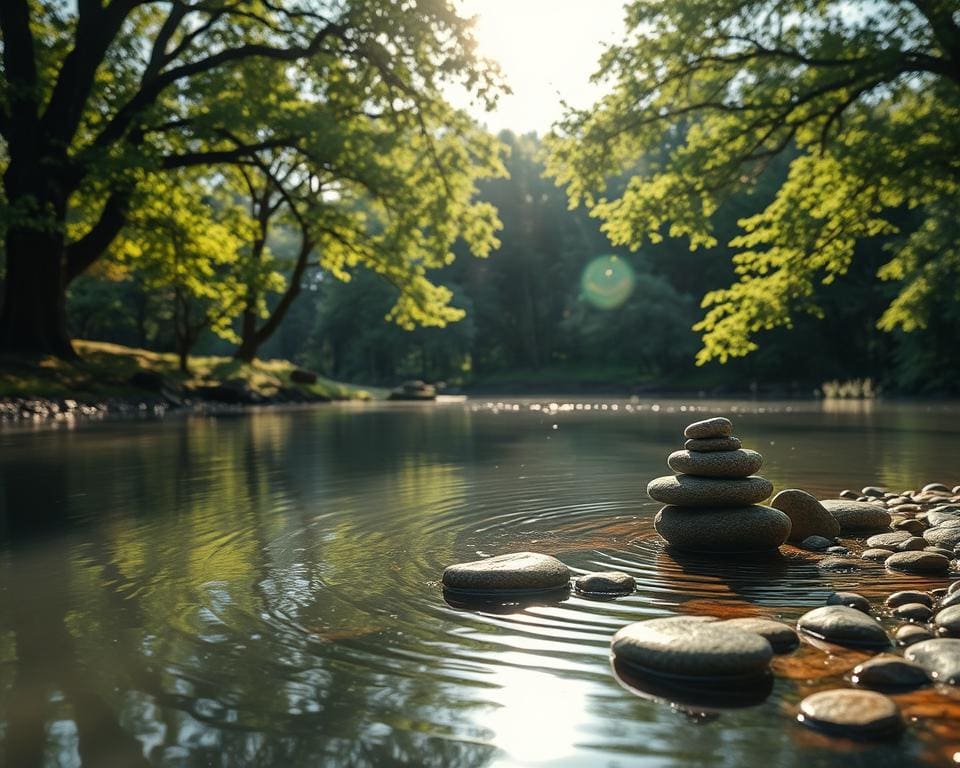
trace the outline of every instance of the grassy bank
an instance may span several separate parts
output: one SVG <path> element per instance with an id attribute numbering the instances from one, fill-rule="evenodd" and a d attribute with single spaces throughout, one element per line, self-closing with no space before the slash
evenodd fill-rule
<path id="1" fill-rule="evenodd" d="M 227 357 L 191 357 L 191 373 L 185 374 L 178 370 L 177 355 L 170 353 L 160 353 L 103 342 L 74 341 L 80 359 L 70 362 L 52 358 L 30 363 L 13 360 L 0 361 L 0 398 L 20 397 L 73 399 L 83 402 L 107 398 L 135 398 L 144 394 L 144 389 L 130 384 L 131 378 L 140 371 L 160 375 L 175 388 L 186 392 L 203 387 L 214 387 L 230 382 L 243 382 L 250 391 L 265 398 L 272 398 L 284 390 L 297 390 L 313 398 L 338 400 L 355 399 L 370 399 L 373 394 L 368 390 L 319 377 L 313 384 L 291 382 L 291 373 L 297 368 L 293 363 L 283 360 L 257 360 L 249 364 Z"/>

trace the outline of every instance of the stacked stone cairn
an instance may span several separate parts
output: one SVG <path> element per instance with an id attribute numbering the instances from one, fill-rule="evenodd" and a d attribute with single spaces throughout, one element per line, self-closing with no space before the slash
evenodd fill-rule
<path id="1" fill-rule="evenodd" d="M 656 478 L 647 485 L 649 497 L 666 504 L 655 517 L 655 530 L 672 546 L 681 550 L 716 553 L 771 550 L 777 548 L 787 540 L 791 529 L 791 519 L 779 510 L 758 504 L 772 495 L 772 483 L 756 474 L 764 460 L 759 452 L 741 448 L 741 441 L 732 435 L 732 422 L 721 416 L 690 424 L 683 433 L 687 438 L 684 450 L 674 451 L 668 458 L 668 466 L 679 474 Z"/>

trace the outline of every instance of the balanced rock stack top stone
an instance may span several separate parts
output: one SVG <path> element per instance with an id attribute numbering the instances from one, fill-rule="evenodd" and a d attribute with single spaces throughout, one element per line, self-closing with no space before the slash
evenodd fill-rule
<path id="1" fill-rule="evenodd" d="M 668 466 L 680 474 L 656 478 L 648 483 L 647 492 L 650 497 L 667 505 L 660 510 L 655 519 L 655 529 L 668 543 L 679 549 L 702 552 L 757 551 L 775 549 L 785 542 L 791 530 L 791 519 L 781 511 L 758 504 L 772 494 L 772 483 L 756 474 L 764 461 L 758 452 L 741 448 L 741 441 L 732 435 L 732 423 L 724 417 L 715 417 L 688 425 L 684 432 L 687 439 L 684 450 L 675 451 L 668 458 Z"/>

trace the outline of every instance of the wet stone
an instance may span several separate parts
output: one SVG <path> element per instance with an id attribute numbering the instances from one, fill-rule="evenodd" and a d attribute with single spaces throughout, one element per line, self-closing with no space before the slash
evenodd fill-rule
<path id="1" fill-rule="evenodd" d="M 802 542 L 810 536 L 820 536 L 830 539 L 836 538 L 840 532 L 840 525 L 815 497 L 801 489 L 786 489 L 776 494 L 769 505 L 780 510 L 791 519 L 791 529 L 789 537 L 790 542 Z"/>
<path id="2" fill-rule="evenodd" d="M 887 549 L 894 552 L 899 544 L 912 538 L 912 534 L 906 531 L 895 531 L 897 532 L 884 533 L 871 536 L 866 540 L 867 547 L 874 548 Z"/>
<path id="3" fill-rule="evenodd" d="M 772 484 L 767 479 L 757 476 L 735 479 L 712 479 L 683 474 L 656 478 L 648 483 L 647 492 L 650 497 L 665 504 L 671 504 L 690 507 L 738 507 L 756 504 L 769 497 L 772 491 Z"/>
<path id="4" fill-rule="evenodd" d="M 892 526 L 895 530 L 910 532 L 914 537 L 923 535 L 921 534 L 926 528 L 926 526 L 922 521 L 914 519 L 903 519 L 905 520 L 894 521 Z"/>
<path id="5" fill-rule="evenodd" d="M 575 580 L 574 585 L 577 592 L 589 595 L 623 595 L 631 593 L 637 587 L 634 577 L 620 571 L 604 571 L 581 575 Z"/>
<path id="6" fill-rule="evenodd" d="M 906 659 L 918 664 L 925 669 L 931 680 L 956 685 L 960 682 L 960 639 L 932 639 L 916 643 L 908 647 L 904 654 Z"/>
<path id="7" fill-rule="evenodd" d="M 941 483 L 930 483 L 926 485 L 921 489 L 921 493 L 941 492 L 945 494 L 951 493 L 951 489 L 945 485 Z"/>
<path id="8" fill-rule="evenodd" d="M 927 593 L 915 590 L 903 590 L 890 594 L 884 603 L 888 608 L 893 608 L 912 603 L 917 603 L 932 607 L 933 603 L 932 597 Z"/>
<path id="9" fill-rule="evenodd" d="M 835 592 L 827 597 L 826 605 L 844 605 L 850 607 L 867 614 L 871 613 L 871 606 L 869 601 L 863 596 L 859 594 L 851 592 Z"/>
<path id="10" fill-rule="evenodd" d="M 768 670 L 773 653 L 770 643 L 758 634 L 691 617 L 674 617 L 642 621 L 625 626 L 614 635 L 611 645 L 612 653 L 617 660 L 644 670 L 665 675 L 698 678 L 739 678 L 760 676 Z"/>
<path id="11" fill-rule="evenodd" d="M 791 651 L 799 645 L 799 638 L 793 627 L 772 619 L 749 617 L 732 619 L 721 622 L 720 626 L 727 626 L 757 634 L 763 637 L 769 642 L 775 653 L 782 653 Z"/>
<path id="12" fill-rule="evenodd" d="M 905 690 L 925 686 L 929 681 L 926 672 L 922 667 L 912 662 L 907 661 L 896 655 L 884 653 L 859 665 L 853 669 L 851 680 L 857 686 L 882 690 Z"/>
<path id="13" fill-rule="evenodd" d="M 921 537 L 911 536 L 911 537 L 899 543 L 896 547 L 896 551 L 904 552 L 905 551 L 919 551 L 928 549 L 926 540 Z"/>
<path id="14" fill-rule="evenodd" d="M 960 543 L 960 525 L 941 525 L 924 531 L 923 536 L 929 544 L 949 549 L 955 549 Z"/>
<path id="15" fill-rule="evenodd" d="M 879 504 L 842 500 L 822 500 L 822 504 L 833 516 L 839 524 L 842 532 L 866 532 L 887 529 L 891 521 L 891 517 L 887 510 Z"/>
<path id="16" fill-rule="evenodd" d="M 724 437 L 732 436 L 732 423 L 729 419 L 722 417 L 715 417 L 695 422 L 687 426 L 684 431 L 684 437 L 694 439 L 702 439 Z"/>
<path id="17" fill-rule="evenodd" d="M 929 621 L 933 615 L 933 610 L 928 606 L 921 603 L 909 603 L 896 607 L 892 612 L 896 618 L 902 619 L 919 623 L 925 623 Z"/>
<path id="18" fill-rule="evenodd" d="M 886 633 L 877 622 L 860 611 L 843 605 L 831 605 L 818 608 L 803 615 L 798 622 L 799 629 L 813 636 L 834 644 L 847 646 L 877 648 L 887 647 L 890 643 Z"/>
<path id="19" fill-rule="evenodd" d="M 948 594 L 953 594 L 960 591 L 960 580 L 951 583 L 948 588 L 947 591 Z"/>
<path id="20" fill-rule="evenodd" d="M 739 438 L 732 436 L 725 437 L 694 439 L 685 440 L 684 447 L 687 451 L 700 452 L 730 451 L 740 449 L 742 444 Z"/>
<path id="21" fill-rule="evenodd" d="M 775 549 L 785 542 L 789 533 L 790 523 L 786 515 L 774 509 L 759 505 L 740 507 L 705 507 L 689 508 L 669 505 L 662 508 L 655 517 L 654 526 L 658 534 L 671 545 L 683 550 L 705 552 L 726 552 L 759 551 Z"/>
<path id="22" fill-rule="evenodd" d="M 762 467 L 763 459 L 758 452 L 748 449 L 737 449 L 739 450 L 701 453 L 686 450 L 676 451 L 670 454 L 667 462 L 670 468 L 676 472 L 705 477 L 730 478 L 744 478 L 754 474 Z"/>
<path id="23" fill-rule="evenodd" d="M 940 547 L 930 545 L 923 548 L 923 551 L 939 554 L 949 559 L 953 559 L 955 557 L 955 553 L 951 550 Z"/>
<path id="24" fill-rule="evenodd" d="M 845 489 L 839 493 L 839 498 L 849 500 L 856 500 L 861 495 L 849 489 Z"/>
<path id="25" fill-rule="evenodd" d="M 830 554 L 835 555 L 845 556 L 851 554 L 849 549 L 841 545 L 835 545 L 827 548 L 826 553 Z"/>
<path id="26" fill-rule="evenodd" d="M 450 590 L 479 593 L 510 591 L 519 592 L 531 592 L 555 590 L 568 586 L 571 573 L 568 567 L 554 557 L 532 552 L 520 552 L 501 555 L 480 560 L 452 565 L 445 569 L 442 580 L 443 586 Z"/>
<path id="27" fill-rule="evenodd" d="M 850 572 L 862 570 L 862 566 L 860 562 L 849 558 L 831 556 L 819 561 L 816 566 L 824 570 L 837 571 L 846 571 Z"/>
<path id="28" fill-rule="evenodd" d="M 892 699 L 877 692 L 846 689 L 835 689 L 812 694 L 801 702 L 798 720 L 809 727 L 833 734 L 857 737 L 882 737 L 897 733 L 902 726 L 898 708 Z"/>
<path id="29" fill-rule="evenodd" d="M 861 489 L 861 496 L 868 496 L 872 497 L 883 498 L 887 492 L 886 489 L 874 486 L 868 486 Z"/>
<path id="30" fill-rule="evenodd" d="M 960 524 L 960 512 L 955 511 L 953 507 L 946 509 L 938 509 L 930 510 L 923 518 L 931 527 L 956 525 Z"/>
<path id="31" fill-rule="evenodd" d="M 800 544 L 801 548 L 811 551 L 824 551 L 833 544 L 833 540 L 817 535 L 806 537 Z"/>
<path id="32" fill-rule="evenodd" d="M 895 639 L 898 646 L 905 647 L 934 638 L 933 634 L 925 627 L 913 624 L 899 627 L 895 632 Z"/>
<path id="33" fill-rule="evenodd" d="M 935 614 L 933 620 L 937 633 L 942 636 L 960 637 L 960 605 L 953 606 L 940 610 Z"/>
<path id="34" fill-rule="evenodd" d="M 949 559 L 941 555 L 923 551 L 911 551 L 891 554 L 884 562 L 886 568 L 909 573 L 946 573 L 949 567 Z"/>
<path id="35" fill-rule="evenodd" d="M 953 592 L 945 595 L 941 598 L 938 605 L 940 610 L 955 606 L 960 605 L 960 592 Z"/>
<path id="36" fill-rule="evenodd" d="M 870 548 L 861 553 L 861 559 L 878 562 L 884 562 L 891 554 L 890 550 L 883 549 L 876 549 Z"/>

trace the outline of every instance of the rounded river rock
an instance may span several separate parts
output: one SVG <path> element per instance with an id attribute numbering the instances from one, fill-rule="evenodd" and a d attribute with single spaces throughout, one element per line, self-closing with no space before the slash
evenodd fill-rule
<path id="1" fill-rule="evenodd" d="M 798 720 L 802 723 L 816 729 L 847 736 L 874 737 L 889 735 L 898 731 L 901 726 L 899 711 L 895 703 L 885 695 L 876 692 L 847 689 L 826 690 L 810 695 L 801 702 Z"/>
<path id="2" fill-rule="evenodd" d="M 888 569 L 912 573 L 947 573 L 949 566 L 950 560 L 942 555 L 924 551 L 910 551 L 891 554 L 883 563 Z"/>
<path id="3" fill-rule="evenodd" d="M 918 664 L 925 669 L 931 680 L 956 685 L 960 682 L 960 639 L 932 639 L 916 643 L 908 647 L 904 654 L 906 659 Z"/>
<path id="4" fill-rule="evenodd" d="M 878 504 L 837 499 L 835 500 L 824 500 L 820 502 L 838 522 L 842 532 L 861 532 L 881 530 L 889 528 L 892 518 L 886 509 Z"/>
<path id="5" fill-rule="evenodd" d="M 862 612 L 844 605 L 831 605 L 818 608 L 803 615 L 798 622 L 799 629 L 813 636 L 837 645 L 877 648 L 889 647 L 889 638 L 879 623 Z"/>
<path id="6" fill-rule="evenodd" d="M 669 544 L 683 550 L 706 552 L 731 552 L 773 550 L 784 543 L 789 535 L 790 519 L 780 511 L 760 505 L 741 507 L 704 507 L 690 508 L 669 505 L 662 508 L 656 516 L 654 522 L 655 529 Z"/>
<path id="7" fill-rule="evenodd" d="M 444 587 L 451 590 L 479 593 L 510 591 L 515 592 L 532 592 L 556 590 L 568 585 L 571 574 L 567 566 L 552 556 L 530 552 L 520 552 L 495 556 L 485 559 L 452 565 L 445 569 L 442 580 Z"/>
<path id="8" fill-rule="evenodd" d="M 730 451 L 740 449 L 742 444 L 739 438 L 732 436 L 725 437 L 692 439 L 687 439 L 684 444 L 684 448 L 689 451 L 700 452 Z"/>
<path id="9" fill-rule="evenodd" d="M 745 617 L 726 620 L 717 626 L 727 626 L 761 635 L 769 642 L 775 653 L 782 653 L 791 651 L 799 645 L 799 638 L 793 627 L 776 620 L 756 617 Z"/>
<path id="10" fill-rule="evenodd" d="M 636 585 L 634 577 L 620 571 L 605 571 L 585 574 L 577 578 L 574 583 L 576 591 L 590 595 L 624 595 L 632 592 Z"/>
<path id="11" fill-rule="evenodd" d="M 759 676 L 767 671 L 773 654 L 770 643 L 758 634 L 708 621 L 698 621 L 689 617 L 674 617 L 663 619 L 653 619 L 630 624 L 620 629 L 612 639 L 611 650 L 615 658 L 624 663 L 652 672 L 664 675 L 697 678 L 731 678 Z"/>
<path id="12" fill-rule="evenodd" d="M 673 476 L 663 476 L 650 481 L 647 487 L 647 492 L 650 497 L 665 504 L 672 504 L 690 507 L 736 507 L 756 504 L 769 497 L 772 492 L 772 483 L 759 475 L 736 479 L 712 479 L 683 474 Z"/>
<path id="13" fill-rule="evenodd" d="M 800 489 L 786 489 L 776 494 L 769 505 L 780 510 L 791 519 L 791 530 L 789 538 L 790 542 L 802 542 L 810 536 L 822 536 L 833 540 L 840 534 L 840 526 L 838 522 L 814 496 Z"/>
<path id="14" fill-rule="evenodd" d="M 685 450 L 675 451 L 669 455 L 667 462 L 670 468 L 674 471 L 703 477 L 742 478 L 752 475 L 759 470 L 763 462 L 763 457 L 758 452 L 748 449 L 701 453 Z"/>
<path id="15" fill-rule="evenodd" d="M 732 423 L 729 419 L 722 417 L 714 417 L 707 419 L 695 422 L 687 426 L 684 431 L 684 437 L 694 439 L 703 439 L 710 438 L 727 437 L 732 434 Z"/>
<path id="16" fill-rule="evenodd" d="M 885 653 L 877 656 L 853 668 L 851 680 L 857 686 L 884 690 L 891 689 L 906 689 L 920 687 L 928 683 L 928 678 L 924 669 L 915 663 L 907 661 L 896 655 Z"/>

